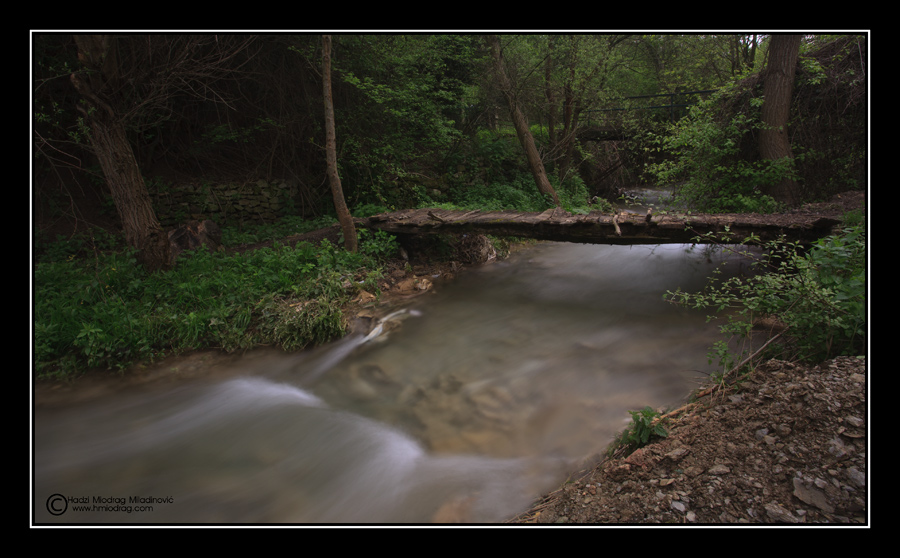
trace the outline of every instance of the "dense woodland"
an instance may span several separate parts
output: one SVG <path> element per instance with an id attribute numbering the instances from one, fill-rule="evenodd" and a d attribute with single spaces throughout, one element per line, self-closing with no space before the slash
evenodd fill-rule
<path id="1" fill-rule="evenodd" d="M 524 35 L 341 34 L 330 37 L 308 34 L 165 34 L 79 35 L 36 32 L 32 37 L 33 158 L 31 162 L 34 260 L 52 261 L 51 241 L 88 233 L 96 255 L 100 230 L 125 243 L 143 271 L 171 270 L 168 236 L 157 216 L 152 192 L 201 183 L 247 184 L 276 178 L 292 185 L 285 218 L 306 222 L 342 221 L 347 252 L 380 252 L 385 241 L 363 233 L 357 246 L 346 219 L 402 208 L 435 207 L 540 211 L 557 205 L 575 213 L 603 206 L 627 188 L 644 184 L 672 186 L 676 201 L 696 212 L 774 212 L 848 191 L 868 188 L 867 35 L 660 34 Z M 151 354 L 164 349 L 146 333 L 114 348 L 101 327 L 74 313 L 63 321 L 37 323 L 38 351 L 54 355 L 74 347 L 94 365 Z M 221 314 L 196 319 L 194 346 L 213 334 L 218 319 L 244 325 L 212 344 L 229 347 L 243 344 L 258 310 L 221 308 Z M 132 287 L 147 280 L 136 271 L 127 280 Z"/>

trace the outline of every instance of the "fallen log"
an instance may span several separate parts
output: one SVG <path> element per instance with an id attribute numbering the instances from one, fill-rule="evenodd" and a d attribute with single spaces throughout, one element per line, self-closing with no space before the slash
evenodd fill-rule
<path id="1" fill-rule="evenodd" d="M 839 214 L 797 213 L 772 215 L 752 214 L 704 214 L 692 215 L 666 214 L 602 213 L 598 211 L 576 215 L 557 207 L 540 213 L 508 211 L 459 211 L 429 208 L 398 211 L 376 215 L 362 221 L 361 226 L 397 234 L 482 234 L 581 243 L 605 244 L 730 243 L 739 244 L 752 237 L 760 243 L 782 238 L 807 244 L 831 234 L 834 227 L 842 222 Z"/>

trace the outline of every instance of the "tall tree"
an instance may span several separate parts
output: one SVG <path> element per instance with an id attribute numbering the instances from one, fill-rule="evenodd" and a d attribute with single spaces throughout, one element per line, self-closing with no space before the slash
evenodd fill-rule
<path id="1" fill-rule="evenodd" d="M 618 46 L 628 39 L 629 35 L 607 35 L 597 36 L 575 35 L 549 36 L 545 70 L 545 95 L 548 99 L 549 119 L 555 125 L 550 144 L 557 163 L 556 171 L 561 183 L 577 165 L 577 132 L 582 114 L 608 93 L 608 82 L 621 62 L 617 54 Z M 554 101 L 561 103 L 559 107 L 554 106 Z M 561 124 L 561 130 L 555 127 L 557 123 Z M 556 113 L 562 116 L 556 120 Z"/>
<path id="2" fill-rule="evenodd" d="M 769 46 L 768 61 L 764 75 L 764 99 L 761 118 L 764 125 L 759 136 L 759 145 L 761 156 L 765 159 L 773 162 L 793 158 L 787 129 L 790 113 L 791 98 L 795 73 L 801 40 L 801 35 L 772 35 Z M 795 180 L 789 175 L 781 179 L 779 183 L 771 185 L 765 193 L 790 206 L 797 206 L 800 202 L 799 188 Z"/>
<path id="3" fill-rule="evenodd" d="M 756 54 L 758 47 L 759 37 L 754 33 L 749 35 L 728 35 L 730 49 L 729 53 L 729 57 L 731 64 L 731 72 L 733 76 L 737 76 L 754 69 Z"/>
<path id="4" fill-rule="evenodd" d="M 547 40 L 547 45 L 548 53 L 544 60 L 544 89 L 547 102 L 547 108 L 548 135 L 550 146 L 557 145 L 556 121 L 557 122 L 555 107 L 556 107 L 556 98 L 555 89 L 553 84 L 554 60 L 554 52 L 556 45 L 556 35 L 550 35 Z"/>
<path id="5" fill-rule="evenodd" d="M 504 65 L 499 37 L 495 35 L 487 35 L 487 41 L 491 48 L 494 64 L 494 72 L 500 89 L 507 101 L 517 135 L 525 151 L 528 163 L 538 189 L 541 193 L 550 197 L 555 205 L 560 206 L 558 195 L 549 181 L 542 161 L 538 152 L 526 118 L 517 101 L 516 95 L 511 85 Z"/>
<path id="6" fill-rule="evenodd" d="M 322 35 L 323 54 L 322 65 L 323 94 L 325 114 L 326 154 L 327 173 L 337 215 L 343 232 L 345 248 L 349 251 L 357 252 L 357 235 L 354 222 L 346 204 L 337 167 L 336 154 L 336 139 L 334 113 L 331 88 L 331 51 L 332 43 L 330 35 Z"/>
<path id="7" fill-rule="evenodd" d="M 90 141 L 101 167 L 123 226 L 126 242 L 138 251 L 138 259 L 147 270 L 154 271 L 169 265 L 169 241 L 156 216 L 136 159 L 126 136 L 126 128 L 121 114 L 105 99 L 115 94 L 119 87 L 121 78 L 114 37 L 107 35 L 75 35 L 82 71 L 71 74 L 70 78 L 75 88 L 82 97 L 83 104 L 78 106 L 90 128 Z"/>
<path id="8" fill-rule="evenodd" d="M 155 121 L 171 118 L 173 100 L 180 97 L 196 97 L 227 104 L 220 91 L 211 85 L 241 67 L 238 57 L 253 41 L 253 37 L 202 35 L 75 35 L 80 68 L 69 77 L 81 99 L 78 108 L 90 130 L 90 142 L 104 175 L 120 218 L 128 244 L 137 250 L 140 262 L 150 271 L 169 266 L 168 239 L 155 214 L 135 155 L 127 135 L 130 126 L 136 129 L 150 129 Z"/>

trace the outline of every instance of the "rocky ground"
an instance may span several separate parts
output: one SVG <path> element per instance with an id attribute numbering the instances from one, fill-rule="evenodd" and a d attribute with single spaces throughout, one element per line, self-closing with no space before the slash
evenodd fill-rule
<path id="1" fill-rule="evenodd" d="M 630 454 L 622 449 L 593 468 L 576 474 L 565 486 L 547 495 L 524 514 L 512 519 L 512 523 L 561 524 L 819 524 L 868 525 L 867 445 L 866 360 L 862 357 L 842 357 L 811 367 L 773 360 L 761 365 L 739 385 L 715 390 L 670 415 L 665 424 L 668 435 Z"/>

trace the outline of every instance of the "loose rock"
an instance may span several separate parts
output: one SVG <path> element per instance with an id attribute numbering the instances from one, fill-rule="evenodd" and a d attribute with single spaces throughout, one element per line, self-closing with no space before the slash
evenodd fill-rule
<path id="1" fill-rule="evenodd" d="M 840 357 L 811 368 L 777 360 L 762 363 L 731 395 L 740 395 L 731 402 L 720 394 L 703 398 L 685 414 L 667 423 L 668 436 L 627 456 L 617 454 L 577 474 L 577 486 L 594 486 L 591 502 L 574 505 L 573 495 L 582 491 L 561 489 L 544 496 L 533 508 L 510 520 L 519 523 L 557 523 L 598 524 L 695 523 L 706 524 L 733 523 L 802 524 L 818 523 L 867 524 L 866 437 L 866 361 L 864 357 Z"/>

